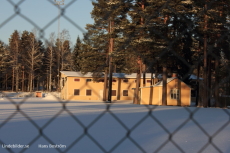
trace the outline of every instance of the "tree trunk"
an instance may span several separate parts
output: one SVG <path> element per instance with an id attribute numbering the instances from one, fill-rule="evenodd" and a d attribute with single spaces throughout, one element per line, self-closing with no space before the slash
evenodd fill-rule
<path id="1" fill-rule="evenodd" d="M 153 72 L 151 72 L 151 80 L 150 85 L 152 86 L 155 82 L 153 78 Z M 153 83 L 153 81 L 154 81 L 154 82 Z"/>
<path id="2" fill-rule="evenodd" d="M 163 79 L 162 94 L 162 105 L 165 106 L 167 105 L 167 67 L 165 66 L 163 66 Z"/>
<path id="3" fill-rule="evenodd" d="M 201 102 L 200 101 L 200 92 L 199 94 L 200 86 L 200 63 L 198 63 L 197 69 L 197 73 L 196 86 L 196 106 L 200 107 Z"/>
<path id="4" fill-rule="evenodd" d="M 30 77 L 29 82 L 29 92 L 32 92 L 32 84 L 33 82 L 32 77 L 33 77 L 31 72 L 29 79 Z"/>
<path id="5" fill-rule="evenodd" d="M 209 100 L 208 89 L 209 85 L 207 84 L 209 83 L 208 78 L 208 58 L 207 43 L 207 19 L 208 21 L 207 12 L 207 4 L 206 2 L 204 9 L 205 9 L 204 22 L 204 32 L 205 30 L 204 39 L 204 74 L 203 72 L 204 76 L 204 88 L 202 94 L 203 92 L 202 98 L 203 96 L 203 107 L 208 107 L 208 98 Z M 207 0 L 206 1 L 207 3 Z"/>
<path id="6" fill-rule="evenodd" d="M 208 107 L 211 107 L 213 105 L 211 103 L 212 91 L 211 88 L 212 90 L 211 82 L 212 78 L 211 75 L 212 77 L 211 70 L 211 61 L 212 61 L 210 56 L 208 56 L 208 91 L 207 89 L 208 95 Z"/>
<path id="7" fill-rule="evenodd" d="M 38 76 L 37 83 L 37 92 L 39 89 L 39 78 Z"/>
<path id="8" fill-rule="evenodd" d="M 162 105 L 165 105 L 163 106 L 167 105 L 167 65 L 163 64 L 163 79 L 162 94 Z M 169 15 L 165 15 L 164 20 L 164 24 L 167 25 L 167 22 L 169 18 Z M 167 27 L 166 26 L 165 36 L 167 39 L 168 31 Z"/>
<path id="9" fill-rule="evenodd" d="M 19 77 L 18 64 L 16 67 L 16 81 L 15 79 L 16 83 L 16 86 L 15 91 L 18 92 L 19 87 L 18 89 L 19 85 Z"/>
<path id="10" fill-rule="evenodd" d="M 12 93 L 14 90 L 14 67 L 12 70 Z"/>
<path id="11" fill-rule="evenodd" d="M 143 72 L 142 70 L 143 76 L 143 87 L 147 86 L 146 85 L 146 66 L 147 65 L 143 64 Z"/>
<path id="12" fill-rule="evenodd" d="M 6 78 L 5 79 L 5 90 L 8 90 L 7 85 L 8 87 L 8 83 L 7 74 L 5 74 Z"/>
<path id="13" fill-rule="evenodd" d="M 219 61 L 217 57 L 215 60 L 215 83 L 214 88 L 215 86 L 214 92 L 215 106 L 216 107 L 220 107 L 219 100 L 219 82 L 220 84 L 219 79 Z"/>
<path id="14" fill-rule="evenodd" d="M 52 78 L 52 70 L 53 56 L 53 48 L 51 45 L 49 48 L 50 52 L 49 67 L 49 75 L 48 75 L 49 77 L 47 79 L 47 89 L 50 93 L 51 92 L 51 88 Z M 48 72 L 46 73 L 48 74 Z"/>
<path id="15" fill-rule="evenodd" d="M 136 87 L 134 93 L 134 104 L 140 104 L 139 90 L 141 77 L 142 72 L 143 72 L 145 71 L 142 71 L 142 61 L 140 57 L 139 56 L 138 63 L 138 67 L 136 79 Z M 142 0 L 141 3 L 141 9 L 144 10 L 145 8 L 145 0 Z M 142 16 L 140 20 L 141 25 L 144 25 L 144 19 Z M 145 74 L 143 73 L 143 85 L 145 85 Z"/>
<path id="16" fill-rule="evenodd" d="M 112 98 L 111 100 L 112 94 L 112 58 L 113 57 L 109 56 L 109 78 L 108 91 L 108 102 L 111 102 Z"/>
<path id="17" fill-rule="evenodd" d="M 139 104 L 139 93 L 140 81 L 141 75 L 141 71 L 140 68 L 137 72 L 136 81 L 136 87 L 134 93 L 134 104 Z"/>
<path id="18" fill-rule="evenodd" d="M 103 97 L 103 101 L 106 101 L 107 97 L 106 99 L 107 96 L 107 92 L 108 82 L 108 71 L 106 66 L 105 70 L 104 79 L 104 84 Z M 108 54 L 107 57 L 106 65 L 108 65 Z"/>
<path id="19" fill-rule="evenodd" d="M 112 57 L 111 55 L 113 51 L 114 46 L 114 42 L 113 37 L 112 39 L 110 35 L 109 51 L 110 55 L 109 56 L 109 81 L 108 96 L 108 102 L 111 102 L 112 92 L 112 72 L 113 74 L 112 67 Z M 110 19 L 109 26 L 109 33 L 111 33 L 113 31 L 114 21 L 111 21 Z"/>
<path id="20" fill-rule="evenodd" d="M 24 86 L 24 78 L 25 80 L 24 75 L 24 65 L 22 68 L 22 91 L 25 91 Z"/>

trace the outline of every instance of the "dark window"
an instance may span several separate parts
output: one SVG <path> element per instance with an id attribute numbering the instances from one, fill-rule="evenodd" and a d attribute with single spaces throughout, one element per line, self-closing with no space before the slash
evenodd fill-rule
<path id="1" fill-rule="evenodd" d="M 93 80 L 91 79 L 86 79 L 86 82 L 91 82 Z"/>
<path id="2" fill-rule="evenodd" d="M 177 89 L 172 89 L 171 92 L 171 99 L 179 99 L 179 90 Z"/>
<path id="3" fill-rule="evenodd" d="M 147 83 L 151 83 L 151 80 L 147 80 Z"/>
<path id="4" fill-rule="evenodd" d="M 100 79 L 99 82 L 104 82 L 104 79 Z"/>
<path id="5" fill-rule="evenodd" d="M 116 82 L 116 80 L 112 80 L 112 82 Z"/>
<path id="6" fill-rule="evenodd" d="M 112 90 L 112 96 L 116 96 L 116 90 Z"/>
<path id="7" fill-rule="evenodd" d="M 74 89 L 74 95 L 80 95 L 80 90 L 78 89 Z"/>
<path id="8" fill-rule="evenodd" d="M 128 79 L 124 79 L 123 82 L 128 82 Z"/>
<path id="9" fill-rule="evenodd" d="M 86 96 L 91 96 L 92 90 L 91 89 L 87 89 L 86 92 Z"/>
<path id="10" fill-rule="evenodd" d="M 81 80 L 79 79 L 74 79 L 74 81 L 79 82 Z"/>
<path id="11" fill-rule="evenodd" d="M 123 96 L 128 96 L 128 90 L 123 90 Z"/>

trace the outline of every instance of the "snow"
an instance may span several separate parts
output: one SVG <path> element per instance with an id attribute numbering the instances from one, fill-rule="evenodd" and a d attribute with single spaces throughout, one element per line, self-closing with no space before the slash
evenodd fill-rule
<path id="1" fill-rule="evenodd" d="M 230 152 L 230 120 L 230 109 L 208 108 L 185 107 L 169 106 L 153 106 L 133 105 L 131 101 L 118 101 L 111 104 L 107 104 L 100 101 L 63 101 L 59 102 L 53 99 L 39 98 L 34 97 L 26 99 L 18 97 L 12 97 L 10 100 L 5 97 L 0 102 L 0 153 L 4 153 L 9 152 L 2 146 L 15 144 L 30 145 L 29 149 L 25 149 L 25 153 L 54 153 L 64 151 L 71 153 L 98 153 L 102 152 L 125 153 L 138 153 L 145 152 L 150 153 L 158 151 L 162 153 L 183 152 L 189 153 L 202 152 L 207 152 L 211 153 L 220 152 Z M 46 145 L 49 147 L 49 144 L 54 144 L 66 146 L 66 148 L 61 148 L 58 150 L 53 148 L 39 148 L 39 145 Z M 20 106 L 21 111 L 17 111 L 16 106 L 11 103 L 15 103 Z M 23 149 L 13 148 L 12 152 L 19 152 Z M 43 135 L 40 136 L 39 129 L 43 129 L 42 131 Z M 63 104 L 66 104 L 66 110 L 63 110 Z M 28 121 L 29 117 L 33 122 Z M 34 140 L 33 144 L 29 143 Z M 12 118 L 8 120 L 11 115 Z"/>

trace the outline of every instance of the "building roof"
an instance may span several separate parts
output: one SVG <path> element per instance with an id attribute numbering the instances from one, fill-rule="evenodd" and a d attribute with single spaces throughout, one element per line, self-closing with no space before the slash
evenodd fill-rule
<path id="1" fill-rule="evenodd" d="M 163 81 L 161 81 L 157 82 L 157 83 L 153 85 L 153 87 L 158 86 L 163 86 Z M 178 77 L 174 77 L 170 78 L 167 78 L 167 84 L 173 80 L 177 78 Z"/>
<path id="2" fill-rule="evenodd" d="M 91 72 L 85 73 L 87 74 L 82 74 L 81 72 L 71 71 L 60 71 L 60 72 L 68 77 L 92 77 L 93 75 L 93 73 Z M 113 78 L 136 78 L 137 73 L 128 74 L 122 73 L 113 73 Z M 146 73 L 146 79 L 151 78 L 151 73 Z M 163 77 L 159 74 L 158 77 L 159 78 Z M 141 74 L 141 78 L 143 78 L 143 74 Z M 155 74 L 153 74 L 153 78 L 155 78 Z M 104 75 L 104 73 L 101 74 Z"/>
<path id="3" fill-rule="evenodd" d="M 156 87 L 163 86 L 163 81 L 160 81 L 155 84 L 151 86 L 141 87 L 139 88 L 143 88 Z M 172 78 L 167 78 L 167 84 L 175 79 L 179 79 L 176 77 L 170 77 Z M 189 87 L 187 84 L 186 85 Z"/>
<path id="4" fill-rule="evenodd" d="M 60 71 L 60 72 L 68 77 L 92 77 L 93 75 L 93 73 L 89 72 L 85 74 L 80 73 L 82 72 L 70 71 Z"/>
<path id="5" fill-rule="evenodd" d="M 197 76 L 193 74 L 191 74 L 189 78 L 189 80 L 197 80 Z M 199 77 L 199 80 L 203 80 L 203 78 Z"/>
<path id="6" fill-rule="evenodd" d="M 113 73 L 113 77 L 116 78 L 136 78 L 137 73 L 128 74 L 122 73 Z M 145 76 L 145 78 L 149 78 L 150 80 L 151 76 L 151 73 L 146 73 Z M 155 74 L 154 73 L 152 78 L 155 78 Z M 143 78 L 143 72 L 141 75 L 141 78 Z"/>

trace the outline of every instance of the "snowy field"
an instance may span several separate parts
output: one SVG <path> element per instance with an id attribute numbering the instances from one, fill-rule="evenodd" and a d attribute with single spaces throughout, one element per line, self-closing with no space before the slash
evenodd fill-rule
<path id="1" fill-rule="evenodd" d="M 30 98 L 24 101 L 23 98 L 13 97 L 10 102 L 7 98 L 0 100 L 0 153 L 15 152 L 38 153 L 54 153 L 58 152 L 79 153 L 99 153 L 103 152 L 124 153 L 140 153 L 145 152 L 150 153 L 154 152 L 167 153 L 177 153 L 181 152 L 192 153 L 200 152 L 205 153 L 214 153 L 219 152 L 230 153 L 230 109 L 205 108 L 162 106 L 155 107 L 153 106 L 148 106 L 133 105 L 131 101 L 127 101 L 115 102 L 110 105 L 99 101 L 95 102 L 83 101 L 71 101 L 66 104 L 66 110 L 63 110 L 63 105 L 52 98 Z M 21 112 L 15 110 L 18 108 L 12 102 L 20 105 Z M 32 119 L 33 123 L 27 120 Z M 5 121 L 10 117 L 7 123 Z M 152 107 L 153 111 L 149 111 Z"/>

